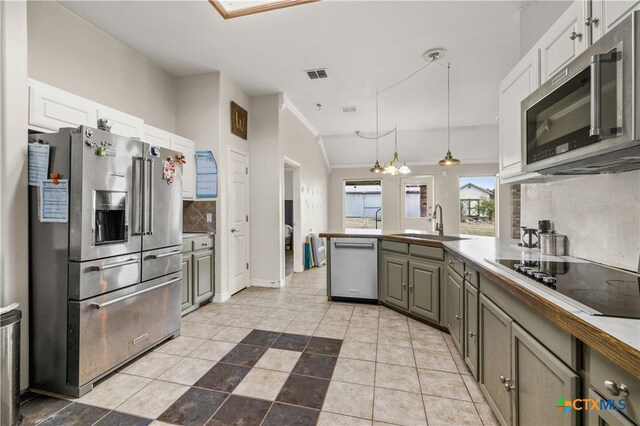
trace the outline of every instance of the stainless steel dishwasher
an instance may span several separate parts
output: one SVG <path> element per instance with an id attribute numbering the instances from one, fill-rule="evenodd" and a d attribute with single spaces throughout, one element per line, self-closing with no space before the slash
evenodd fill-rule
<path id="1" fill-rule="evenodd" d="M 350 299 L 356 299 L 363 302 L 378 302 L 378 275 L 377 238 L 331 238 L 330 249 L 330 295 L 333 300 Z"/>

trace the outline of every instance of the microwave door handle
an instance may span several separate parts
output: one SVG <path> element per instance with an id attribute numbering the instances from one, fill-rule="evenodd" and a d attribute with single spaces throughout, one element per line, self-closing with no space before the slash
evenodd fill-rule
<path id="1" fill-rule="evenodd" d="M 591 127 L 589 132 L 590 136 L 598 136 L 602 139 L 614 136 L 620 132 L 622 127 L 622 123 L 618 123 L 614 128 L 602 128 L 601 116 L 602 102 L 601 98 L 602 90 L 602 63 L 614 63 L 622 60 L 622 51 L 617 49 L 609 53 L 593 55 L 591 58 L 591 64 L 590 68 L 591 74 L 591 102 L 590 115 Z M 618 73 L 616 84 L 622 85 L 621 73 Z M 621 97 L 617 102 L 622 102 Z"/>

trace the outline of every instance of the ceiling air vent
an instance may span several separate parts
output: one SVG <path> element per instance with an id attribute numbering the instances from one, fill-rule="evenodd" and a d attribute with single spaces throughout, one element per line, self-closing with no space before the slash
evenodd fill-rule
<path id="1" fill-rule="evenodd" d="M 328 76 L 326 70 L 327 69 L 322 68 L 320 69 L 305 70 L 308 76 L 311 80 L 327 78 Z"/>
<path id="2" fill-rule="evenodd" d="M 353 105 L 354 106 L 345 106 L 339 107 L 342 112 L 346 114 L 350 114 L 358 112 L 357 111 L 357 106 Z"/>

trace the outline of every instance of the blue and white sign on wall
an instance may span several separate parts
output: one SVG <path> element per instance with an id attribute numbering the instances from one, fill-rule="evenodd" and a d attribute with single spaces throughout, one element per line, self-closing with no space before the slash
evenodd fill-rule
<path id="1" fill-rule="evenodd" d="M 217 197 L 217 187 L 218 175 L 217 164 L 212 152 L 210 151 L 195 151 L 197 181 L 196 186 L 196 197 Z"/>

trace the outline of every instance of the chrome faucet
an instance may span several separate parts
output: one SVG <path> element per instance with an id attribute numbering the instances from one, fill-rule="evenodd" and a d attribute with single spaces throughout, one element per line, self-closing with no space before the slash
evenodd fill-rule
<path id="1" fill-rule="evenodd" d="M 441 207 L 440 203 L 436 203 L 432 217 L 434 219 L 436 219 L 436 223 L 435 230 L 438 231 L 439 235 L 442 236 L 444 235 L 443 220 L 442 205 Z M 438 207 L 440 210 L 440 222 L 437 222 L 437 215 Z"/>

